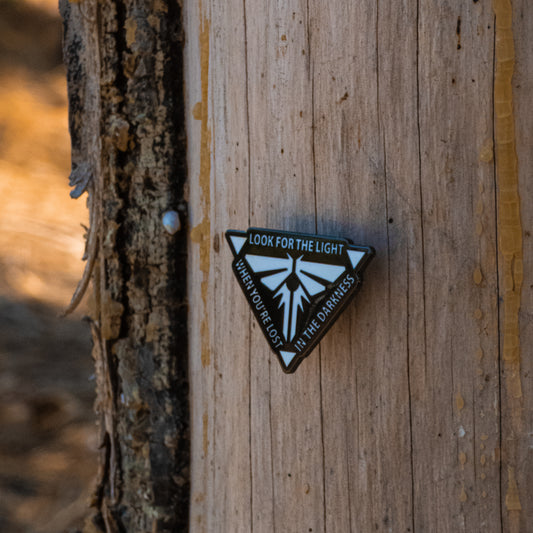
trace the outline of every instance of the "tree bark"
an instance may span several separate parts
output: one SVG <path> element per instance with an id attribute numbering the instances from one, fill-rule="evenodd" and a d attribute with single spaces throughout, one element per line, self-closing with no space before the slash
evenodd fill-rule
<path id="1" fill-rule="evenodd" d="M 61 0 L 60 8 L 64 21 L 64 52 L 68 73 L 70 128 L 72 139 L 72 195 L 77 197 L 87 189 L 91 223 L 87 239 L 87 269 L 72 304 L 76 305 L 91 278 L 90 319 L 93 334 L 97 384 L 97 412 L 101 415 L 102 455 L 98 484 L 94 498 L 95 515 L 87 524 L 87 531 L 161 532 L 185 530 L 188 521 L 189 465 L 186 300 L 186 230 L 172 235 L 165 231 L 160 217 L 168 210 L 178 210 L 185 226 L 186 209 L 184 186 L 186 178 L 182 60 L 183 35 L 180 3 L 163 0 L 114 0 L 71 2 Z"/>

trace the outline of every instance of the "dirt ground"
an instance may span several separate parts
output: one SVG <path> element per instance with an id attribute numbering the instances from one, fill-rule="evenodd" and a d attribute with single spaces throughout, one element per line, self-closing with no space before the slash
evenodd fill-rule
<path id="1" fill-rule="evenodd" d="M 85 196 L 76 201 L 69 199 L 68 177 L 70 165 L 65 74 L 61 61 L 61 27 L 56 0 L 0 0 L 0 532 L 57 533 L 79 529 L 88 513 L 88 500 L 94 483 L 98 442 L 96 420 L 93 410 L 94 386 L 88 326 L 82 321 L 83 307 L 72 317 L 63 320 L 57 316 L 68 303 L 83 269 L 84 230 L 81 225 L 87 221 Z"/>

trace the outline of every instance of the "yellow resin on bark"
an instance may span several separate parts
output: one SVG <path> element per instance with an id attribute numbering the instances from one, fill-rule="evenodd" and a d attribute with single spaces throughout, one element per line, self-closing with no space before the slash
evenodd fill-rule
<path id="1" fill-rule="evenodd" d="M 208 125 L 208 98 L 209 76 L 209 21 L 204 18 L 200 26 L 201 93 L 202 97 L 201 103 L 197 103 L 193 110 L 193 118 L 201 120 L 200 172 L 199 181 L 201 191 L 202 221 L 191 230 L 191 240 L 200 245 L 200 268 L 202 272 L 201 295 L 203 306 L 203 316 L 200 328 L 201 338 L 201 360 L 204 367 L 210 365 L 210 347 L 207 302 L 208 283 L 210 264 L 210 208 L 211 204 L 210 195 L 211 149 L 211 131 Z"/>
<path id="2" fill-rule="evenodd" d="M 497 179 L 498 187 L 498 223 L 499 247 L 503 262 L 503 298 L 504 302 L 503 325 L 503 357 L 507 378 L 508 393 L 519 399 L 522 395 L 520 376 L 520 355 L 519 314 L 523 276 L 522 230 L 520 214 L 520 200 L 518 188 L 518 165 L 516 152 L 515 129 L 513 109 L 512 79 L 515 59 L 512 25 L 512 6 L 510 0 L 494 0 L 494 11 L 496 15 L 496 68 L 494 86 L 495 134 Z"/>

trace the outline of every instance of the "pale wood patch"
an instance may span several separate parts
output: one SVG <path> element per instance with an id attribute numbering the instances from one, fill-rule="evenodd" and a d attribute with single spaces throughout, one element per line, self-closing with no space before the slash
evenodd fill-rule
<path id="1" fill-rule="evenodd" d="M 231 0 L 187 6 L 187 111 L 192 227 L 210 217 L 210 255 L 207 298 L 202 300 L 201 247 L 191 242 L 190 297 L 192 436 L 192 531 L 501 531 L 525 531 L 532 512 L 530 500 L 531 467 L 526 458 L 532 443 L 530 361 L 525 355 L 529 337 L 531 243 L 527 233 L 523 243 L 524 273 L 520 322 L 522 399 L 509 401 L 502 363 L 504 272 L 498 245 L 499 223 L 494 129 L 495 35 L 494 12 L 490 2 L 348 2 Z M 222 236 L 226 228 L 246 230 L 249 225 L 344 236 L 376 248 L 377 256 L 367 271 L 363 289 L 315 351 L 293 375 L 284 375 L 249 310 L 231 271 L 231 253 Z M 527 43 L 533 12 L 525 0 L 515 2 L 516 83 L 515 92 L 516 141 L 523 230 L 528 231 L 531 215 L 525 203 L 533 161 L 530 148 L 533 65 Z M 199 39 L 204 19 L 209 21 L 210 204 L 202 197 L 206 189 L 200 182 L 202 130 L 193 107 L 203 98 Z M 201 345 L 210 345 L 209 365 L 201 367 Z M 505 418 L 514 409 L 522 425 Z"/>

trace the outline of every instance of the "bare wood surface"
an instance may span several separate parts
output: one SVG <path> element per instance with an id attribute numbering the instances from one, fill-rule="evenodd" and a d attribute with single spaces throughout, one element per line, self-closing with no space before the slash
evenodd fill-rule
<path id="1" fill-rule="evenodd" d="M 409 301 L 414 309 L 421 309 L 421 250 L 414 246 L 420 235 L 420 217 L 415 206 L 419 198 L 418 153 L 416 119 L 413 107 L 416 102 L 416 30 L 407 23 L 413 16 L 413 3 L 398 8 L 385 4 L 351 4 L 323 15 L 319 2 L 313 2 L 312 51 L 315 82 L 315 128 L 318 232 L 326 234 L 340 232 L 352 236 L 356 242 L 372 242 L 379 258 L 369 270 L 358 302 L 347 311 L 321 345 L 323 412 L 333 414 L 324 417 L 324 436 L 326 487 L 327 531 L 355 531 L 365 527 L 405 531 L 412 526 L 412 494 L 410 490 L 396 490 L 411 477 L 409 398 L 409 355 L 420 340 L 421 314 L 407 317 Z M 393 98 L 388 98 L 396 82 L 404 89 Z M 332 57 L 332 50 L 347 50 Z"/>
<path id="2" fill-rule="evenodd" d="M 499 507 L 499 410 L 493 407 L 499 403 L 497 285 L 493 159 L 480 152 L 490 150 L 493 134 L 492 76 L 494 17 L 490 4 L 464 7 L 460 2 L 439 7 L 426 1 L 421 6 L 419 25 L 419 109 L 421 184 L 421 205 L 423 221 L 425 328 L 426 353 L 413 361 L 412 383 L 420 401 L 413 405 L 413 457 L 420 457 L 423 461 L 414 461 L 415 467 L 415 529 L 467 531 L 476 530 L 498 530 L 500 522 Z M 435 31 L 436 19 L 454 31 Z"/>
<path id="3" fill-rule="evenodd" d="M 398 3 L 296 0 L 281 3 L 251 1 L 185 3 L 188 152 L 192 228 L 189 267 L 191 401 L 192 411 L 192 531 L 526 531 L 532 516 L 531 471 L 532 392 L 528 349 L 531 332 L 531 213 L 526 200 L 530 196 L 533 64 L 528 46 L 533 11 L 526 1 L 436 2 L 405 0 Z M 245 229 L 250 225 L 345 236 L 376 248 L 377 255 L 367 272 L 363 289 L 317 348 L 293 376 L 283 374 L 249 311 L 231 271 L 231 254 L 222 236 L 226 229 Z M 508 155 L 510 134 L 516 141 L 516 172 Z M 524 278 L 520 288 L 519 256 L 524 262 Z M 518 218 L 515 199 L 514 190 L 522 197 Z M 515 64 L 508 54 L 515 42 Z M 498 129 L 501 116 L 506 130 Z"/>

